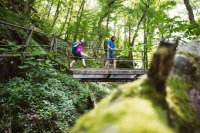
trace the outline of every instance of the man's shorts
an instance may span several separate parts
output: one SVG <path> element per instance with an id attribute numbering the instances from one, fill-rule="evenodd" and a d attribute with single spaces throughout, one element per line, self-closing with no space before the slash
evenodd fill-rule
<path id="1" fill-rule="evenodd" d="M 106 58 L 109 58 L 110 63 L 113 63 L 114 59 L 115 61 L 116 59 L 114 56 L 114 51 L 110 50 L 109 51 L 109 57 L 108 57 L 106 52 L 105 51 Z"/>
<path id="2" fill-rule="evenodd" d="M 73 60 L 82 60 L 83 59 L 83 55 L 82 57 L 81 52 L 76 52 L 78 51 L 74 52 L 73 51 L 74 58 L 73 56 Z"/>
<path id="3" fill-rule="evenodd" d="M 114 51 L 110 50 L 109 51 L 109 58 L 110 60 L 114 60 L 115 59 L 114 55 Z"/>

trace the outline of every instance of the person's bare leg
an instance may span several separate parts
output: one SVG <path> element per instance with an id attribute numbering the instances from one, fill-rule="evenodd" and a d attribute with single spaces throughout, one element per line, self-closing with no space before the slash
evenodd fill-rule
<path id="1" fill-rule="evenodd" d="M 109 68 L 109 60 L 106 60 L 105 67 L 105 68 Z"/>
<path id="2" fill-rule="evenodd" d="M 70 64 L 70 68 L 72 68 L 74 63 L 77 61 L 75 60 L 73 60 Z"/>
<path id="3" fill-rule="evenodd" d="M 113 68 L 116 69 L 117 61 L 118 60 L 113 60 Z"/>
<path id="4" fill-rule="evenodd" d="M 83 66 L 86 67 L 85 59 L 83 57 L 82 62 Z"/>

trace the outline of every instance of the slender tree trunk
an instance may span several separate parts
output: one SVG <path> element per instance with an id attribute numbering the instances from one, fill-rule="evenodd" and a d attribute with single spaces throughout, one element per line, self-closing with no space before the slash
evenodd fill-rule
<path id="1" fill-rule="evenodd" d="M 74 0 L 72 0 L 72 4 L 69 15 L 69 20 L 68 20 L 66 29 L 65 34 L 66 36 L 64 37 L 68 39 L 69 38 L 71 33 L 69 33 L 69 29 L 70 31 L 69 26 L 70 25 L 73 13 L 73 6 L 74 8 L 73 4 Z"/>
<path id="2" fill-rule="evenodd" d="M 127 33 L 126 29 L 127 30 L 125 26 L 124 28 L 124 49 L 126 49 L 127 40 L 127 36 L 126 31 Z"/>
<path id="3" fill-rule="evenodd" d="M 97 57 L 98 53 L 99 50 L 103 39 L 102 27 L 102 23 L 104 19 L 107 15 L 106 11 L 105 14 L 102 16 L 100 18 L 98 22 L 98 26 L 97 30 L 99 31 L 97 31 L 99 38 L 98 39 L 98 43 L 96 47 L 93 48 L 95 48 L 94 52 L 95 50 L 94 57 Z"/>
<path id="4" fill-rule="evenodd" d="M 130 48 L 129 55 L 128 54 L 129 59 L 132 59 L 133 58 L 132 49 L 134 45 L 136 37 L 138 36 L 138 32 L 142 21 L 144 18 L 146 14 L 145 11 L 142 16 L 138 22 L 137 27 L 133 36 L 132 40 L 130 44 Z"/>
<path id="5" fill-rule="evenodd" d="M 82 18 L 85 5 L 86 0 L 82 0 L 82 2 L 78 12 L 77 17 L 76 25 L 74 37 L 74 41 L 77 40 L 78 32 L 80 27 L 80 23 Z"/>
<path id="6" fill-rule="evenodd" d="M 57 19 L 60 12 L 59 9 L 60 9 L 61 1 L 62 0 L 59 0 L 58 3 L 57 8 L 55 13 L 54 18 L 52 22 L 52 25 L 50 26 L 54 27 L 55 24 Z"/>
<path id="7" fill-rule="evenodd" d="M 45 10 L 41 18 L 44 19 L 48 12 L 46 11 L 49 9 L 50 5 L 50 0 L 47 0 L 47 4 L 46 5 Z"/>
<path id="8" fill-rule="evenodd" d="M 96 45 L 94 56 L 97 57 L 98 52 L 101 46 L 103 38 L 102 28 L 102 24 L 105 18 L 109 15 L 111 11 L 110 10 L 111 6 L 118 0 L 111 0 L 107 5 L 105 8 L 105 10 L 103 10 L 103 14 L 100 18 L 98 22 L 98 35 L 99 37 L 97 47 Z"/>
<path id="9" fill-rule="evenodd" d="M 133 58 L 132 49 L 133 45 L 134 47 L 135 40 L 138 35 L 138 32 L 141 24 L 146 15 L 148 9 L 150 4 L 150 0 L 148 0 L 148 3 L 147 4 L 142 1 L 145 5 L 146 7 L 144 10 L 142 15 L 139 21 L 138 22 L 135 32 L 133 36 L 132 41 L 130 44 L 130 49 L 129 53 L 128 58 L 131 59 Z"/>
<path id="10" fill-rule="evenodd" d="M 198 25 L 195 20 L 192 7 L 191 6 L 189 0 L 184 0 L 184 3 L 188 12 L 188 15 L 191 25 L 199 26 Z"/>
<path id="11" fill-rule="evenodd" d="M 109 24 L 110 18 L 110 14 L 108 14 L 107 18 L 106 31 L 107 32 L 109 32 Z"/>
<path id="12" fill-rule="evenodd" d="M 147 52 L 148 38 L 148 34 L 147 23 L 147 19 L 145 16 L 144 20 L 144 24 L 143 22 L 144 26 L 144 40 L 143 53 L 144 67 L 145 69 L 148 68 L 148 61 Z"/>
<path id="13" fill-rule="evenodd" d="M 67 11 L 66 18 L 65 16 L 65 21 L 63 25 L 59 34 L 59 36 L 62 35 L 62 34 L 67 23 L 69 18 L 70 12 L 71 7 L 72 9 L 72 0 L 70 0 L 69 4 L 68 8 L 69 7 Z"/>
<path id="14" fill-rule="evenodd" d="M 128 24 L 128 28 L 129 34 L 128 43 L 130 46 L 131 40 L 131 25 L 129 20 Z"/>
<path id="15" fill-rule="evenodd" d="M 20 9 L 19 11 L 18 6 L 16 6 L 13 0 L 8 0 L 7 3 L 7 7 L 11 10 L 17 12 L 19 15 L 20 11 Z"/>
<path id="16" fill-rule="evenodd" d="M 47 18 L 45 19 L 49 19 L 49 18 L 53 4 L 53 1 L 51 0 L 51 4 L 48 10 Z"/>
<path id="17" fill-rule="evenodd" d="M 188 12 L 188 15 L 191 26 L 188 28 L 188 31 L 194 35 L 199 36 L 200 34 L 200 25 L 197 24 L 194 17 L 193 10 L 190 4 L 189 0 L 184 0 L 184 3 Z"/>
<path id="18" fill-rule="evenodd" d="M 29 14 L 31 13 L 32 7 L 34 3 L 35 0 L 27 0 L 27 3 L 26 1 L 25 6 L 24 13 Z"/>

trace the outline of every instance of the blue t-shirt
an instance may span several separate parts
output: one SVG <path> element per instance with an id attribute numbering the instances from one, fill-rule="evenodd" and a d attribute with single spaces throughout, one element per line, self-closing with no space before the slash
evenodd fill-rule
<path id="1" fill-rule="evenodd" d="M 111 48 L 115 48 L 115 43 L 113 41 L 109 40 L 107 41 L 107 45 L 111 46 L 109 47 Z"/>

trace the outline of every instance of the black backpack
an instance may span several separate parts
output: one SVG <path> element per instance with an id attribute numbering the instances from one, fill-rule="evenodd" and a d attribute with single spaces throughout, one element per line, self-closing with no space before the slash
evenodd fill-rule
<path id="1" fill-rule="evenodd" d="M 106 53 L 107 50 L 107 41 L 109 40 L 105 40 L 104 43 L 104 49 Z"/>
<path id="2" fill-rule="evenodd" d="M 73 42 L 71 45 L 72 53 L 76 51 L 76 48 L 73 46 L 76 44 L 73 44 L 78 42 Z"/>

